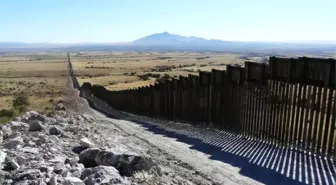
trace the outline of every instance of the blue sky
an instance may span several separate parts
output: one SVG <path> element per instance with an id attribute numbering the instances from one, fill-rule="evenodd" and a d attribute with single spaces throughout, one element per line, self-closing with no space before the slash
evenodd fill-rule
<path id="1" fill-rule="evenodd" d="M 262 41 L 317 40 L 336 40 L 336 0 L 1 0 L 0 5 L 0 41 L 45 42 L 63 43 L 86 42 L 119 42 L 130 41 L 151 34 L 165 31 L 182 35 L 227 40 Z"/>

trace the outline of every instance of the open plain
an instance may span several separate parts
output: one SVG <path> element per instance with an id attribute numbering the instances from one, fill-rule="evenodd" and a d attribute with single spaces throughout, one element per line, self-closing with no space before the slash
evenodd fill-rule
<path id="1" fill-rule="evenodd" d="M 110 52 L 104 51 L 100 52 L 96 51 L 92 51 L 88 52 L 83 52 L 71 53 L 71 58 L 75 74 L 81 86 L 85 82 L 89 82 L 92 84 L 98 84 L 103 86 L 109 90 L 122 90 L 135 88 L 152 84 L 157 80 L 164 78 L 172 78 L 180 76 L 186 76 L 189 74 L 193 74 L 198 75 L 198 71 L 210 71 L 213 69 L 225 70 L 227 65 L 233 64 L 244 65 L 244 61 L 259 62 L 267 62 L 270 54 L 244 53 L 231 53 L 209 52 L 201 52 L 197 53 L 193 52 Z M 291 57 L 305 56 L 314 57 L 321 57 L 321 55 L 317 55 L 296 53 L 289 53 L 280 56 Z"/>
<path id="2" fill-rule="evenodd" d="M 63 98 L 63 91 L 67 81 L 67 66 L 65 62 L 65 53 L 55 53 L 51 52 L 45 53 L 40 52 L 38 53 L 8 53 L 0 55 L 0 109 L 12 109 L 13 96 L 22 94 L 26 94 L 29 100 L 30 106 L 29 104 L 28 109 L 43 112 L 51 111 L 55 103 Z"/>

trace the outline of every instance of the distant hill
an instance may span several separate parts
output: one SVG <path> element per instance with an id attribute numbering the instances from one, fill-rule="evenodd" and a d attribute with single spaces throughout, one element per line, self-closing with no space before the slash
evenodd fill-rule
<path id="1" fill-rule="evenodd" d="M 224 45 L 230 42 L 219 40 L 210 39 L 210 40 L 199 37 L 193 37 L 195 36 L 188 37 L 175 34 L 171 34 L 167 32 L 162 32 L 164 33 L 158 33 L 147 36 L 136 40 L 132 42 L 132 44 L 143 45 L 189 45 L 198 46 L 196 45 L 203 46 L 215 46 Z"/>
<path id="2" fill-rule="evenodd" d="M 205 51 L 218 52 L 266 52 L 270 53 L 279 52 L 295 52 L 324 53 L 335 53 L 336 43 L 335 41 L 298 41 L 276 42 L 267 42 L 253 41 L 249 42 L 245 41 L 227 41 L 211 39 L 207 39 L 199 37 L 191 36 L 189 37 L 165 32 L 149 35 L 131 42 L 113 43 L 108 42 L 102 43 L 89 42 L 75 43 L 34 43 L 12 42 L 0 42 L 0 52 L 9 51 L 32 50 L 53 50 L 57 49 L 63 51 L 79 51 L 88 50 L 111 51 L 194 51 L 201 52 Z"/>
<path id="3" fill-rule="evenodd" d="M 1 47 L 6 48 L 12 47 L 16 48 L 17 47 L 21 47 L 26 46 L 26 43 L 20 42 L 0 42 L 0 48 L 3 48 Z"/>

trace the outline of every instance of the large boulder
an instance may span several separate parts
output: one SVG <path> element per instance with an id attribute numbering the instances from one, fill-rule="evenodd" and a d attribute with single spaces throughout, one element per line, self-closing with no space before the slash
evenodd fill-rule
<path id="1" fill-rule="evenodd" d="M 20 166 L 16 161 L 16 160 L 8 156 L 6 158 L 6 165 L 5 167 L 6 171 L 15 170 L 20 168 Z"/>
<path id="2" fill-rule="evenodd" d="M 4 143 L 4 147 L 8 149 L 14 150 L 20 148 L 22 146 L 23 142 L 23 138 L 21 136 L 17 136 L 16 138 L 11 139 Z"/>
<path id="3" fill-rule="evenodd" d="M 129 176 L 133 175 L 135 171 L 149 170 L 155 165 L 154 161 L 150 157 L 142 156 L 132 152 L 115 148 L 106 150 L 107 149 L 90 148 L 81 152 L 79 156 L 80 160 L 79 162 L 84 164 L 87 167 L 93 167 L 99 165 L 108 166 L 112 166 L 118 169 L 121 175 L 125 176 Z"/>
<path id="4" fill-rule="evenodd" d="M 33 111 L 28 111 L 30 112 L 26 112 L 25 115 L 22 116 L 30 122 L 28 123 L 32 122 L 37 121 L 45 122 L 47 119 L 47 117 L 43 115 L 38 113 L 39 112 Z"/>
<path id="5" fill-rule="evenodd" d="M 95 159 L 97 155 L 101 150 L 97 148 L 89 148 L 85 150 L 80 153 L 79 158 L 79 162 L 83 164 L 87 167 L 92 167 L 97 166 L 96 161 L 95 163 Z"/>
<path id="6" fill-rule="evenodd" d="M 86 185 L 90 185 L 117 184 L 130 184 L 126 179 L 122 178 L 120 174 L 116 168 L 109 166 L 96 166 L 98 167 L 89 168 L 85 169 L 82 173 L 81 178 L 84 182 Z"/>
<path id="7" fill-rule="evenodd" d="M 100 165 L 113 166 L 118 169 L 121 175 L 126 176 L 132 176 L 136 171 L 149 170 L 154 166 L 154 161 L 150 158 L 145 156 L 141 156 L 133 152 L 126 151 L 124 150 L 114 149 L 111 149 L 107 150 L 101 150 L 96 156 L 95 161 L 97 165 Z"/>
<path id="8" fill-rule="evenodd" d="M 122 154 L 117 152 L 119 151 L 109 149 L 111 150 L 101 150 L 95 157 L 95 162 L 97 165 L 114 166 L 117 164 L 118 160 L 118 155 Z"/>
<path id="9" fill-rule="evenodd" d="M 113 166 L 117 168 L 121 174 L 127 176 L 131 176 L 137 171 L 149 170 L 154 166 L 154 162 L 153 161 L 150 157 L 142 156 L 139 155 L 131 152 L 124 152 L 124 153 L 116 155 L 116 161 L 117 161 Z M 96 159 L 100 157 L 98 156 L 97 156 Z"/>
<path id="10" fill-rule="evenodd" d="M 59 135 L 63 133 L 63 131 L 59 128 L 56 126 L 52 126 L 51 128 L 50 126 L 49 133 L 51 135 Z"/>
<path id="11" fill-rule="evenodd" d="M 30 121 L 29 130 L 30 131 L 42 131 L 44 127 L 43 126 L 41 121 L 32 121 L 31 123 Z"/>

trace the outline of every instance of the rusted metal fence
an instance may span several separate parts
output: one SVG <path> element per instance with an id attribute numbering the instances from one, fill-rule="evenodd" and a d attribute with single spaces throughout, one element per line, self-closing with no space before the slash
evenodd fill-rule
<path id="1" fill-rule="evenodd" d="M 336 109 L 335 97 L 336 93 L 335 86 L 335 59 L 322 59 L 301 57 L 296 59 L 270 57 L 269 64 L 246 62 L 245 67 L 237 66 L 227 66 L 227 71 L 213 70 L 209 72 L 200 72 L 199 76 L 191 75 L 145 87 L 122 91 L 108 91 L 103 87 L 95 85 L 89 88 L 95 96 L 104 100 L 111 106 L 119 110 L 152 117 L 189 123 L 195 125 L 214 127 L 227 130 L 249 138 L 260 139 L 273 144 L 290 146 L 315 153 L 329 155 L 334 153 L 335 139 Z"/>

